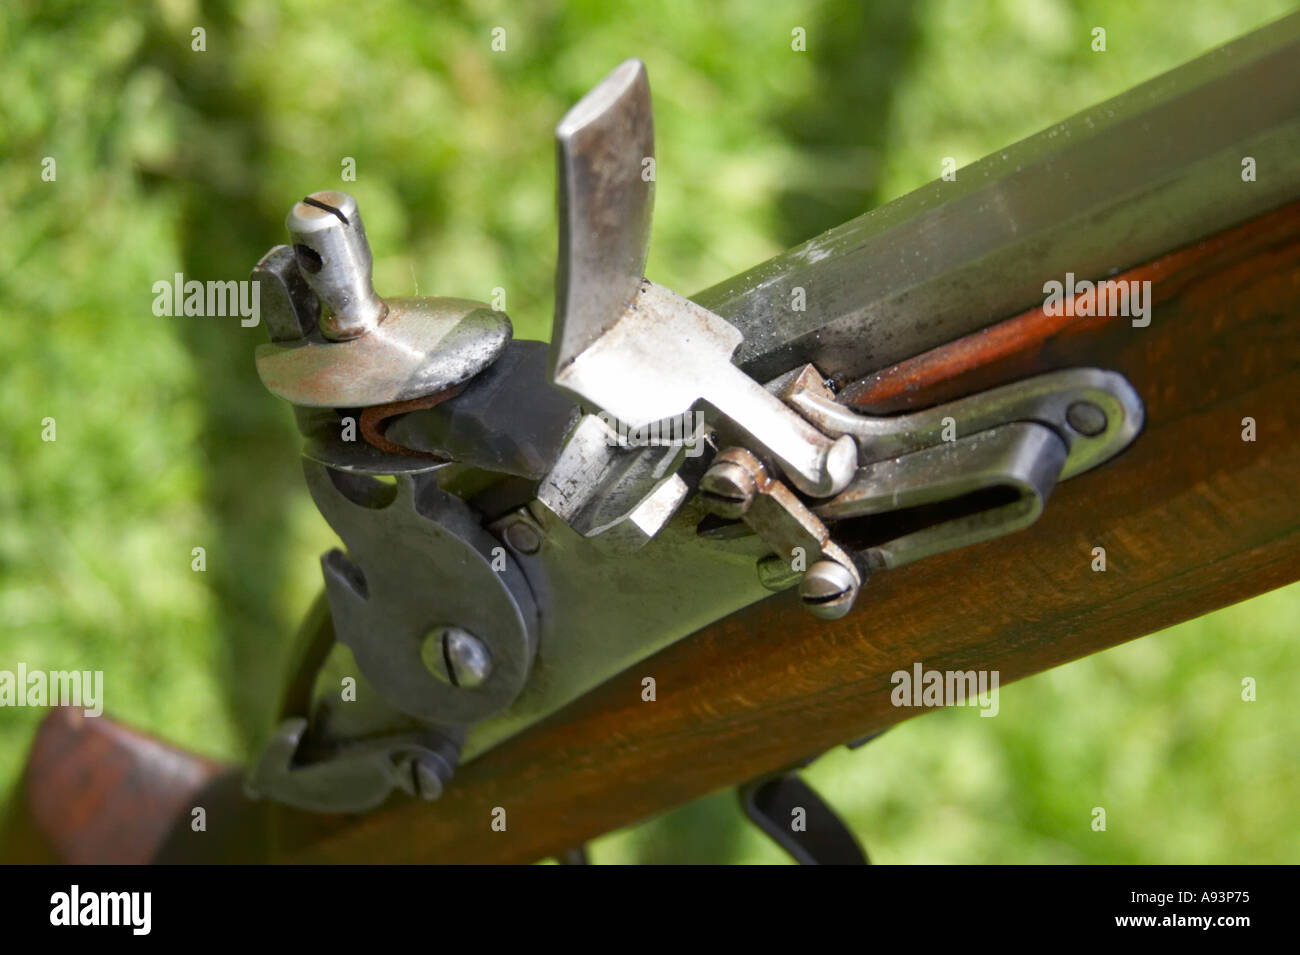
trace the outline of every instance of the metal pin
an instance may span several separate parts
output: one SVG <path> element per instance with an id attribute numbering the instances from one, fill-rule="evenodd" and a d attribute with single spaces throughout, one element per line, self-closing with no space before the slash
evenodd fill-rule
<path id="1" fill-rule="evenodd" d="M 490 652 L 480 640 L 465 630 L 452 626 L 441 626 L 433 629 L 425 638 L 421 653 L 425 665 L 434 675 L 456 687 L 472 689 L 481 685 L 491 676 L 493 666 Z"/>
<path id="2" fill-rule="evenodd" d="M 298 265 L 305 279 L 330 312 L 320 319 L 319 326 L 325 338 L 338 341 L 361 337 L 377 327 L 387 314 L 387 307 L 372 287 L 372 257 L 356 201 L 350 194 L 337 191 L 321 191 L 312 194 L 294 205 L 286 220 Z"/>

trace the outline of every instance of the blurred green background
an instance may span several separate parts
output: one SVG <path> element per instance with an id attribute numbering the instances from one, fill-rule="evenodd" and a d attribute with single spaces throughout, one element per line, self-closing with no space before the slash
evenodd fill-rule
<path id="1" fill-rule="evenodd" d="M 282 232 L 289 202 L 314 189 L 347 188 L 364 208 L 381 293 L 488 297 L 501 286 L 520 337 L 544 337 L 550 324 L 555 243 L 552 127 L 572 102 L 627 55 L 645 59 L 655 92 L 659 182 L 649 277 L 686 293 L 713 284 L 793 244 L 935 178 L 946 155 L 962 165 L 1289 12 L 1281 0 L 822 2 L 540 2 L 390 3 L 158 0 L 125 4 L 7 0 L 0 15 L 0 321 L 8 334 L 0 395 L 0 668 L 102 668 L 112 715 L 212 755 L 244 760 L 270 721 L 286 640 L 319 584 L 317 557 L 332 541 L 302 485 L 290 412 L 259 386 L 251 354 L 265 333 L 231 319 L 154 317 L 152 284 L 179 271 L 194 280 L 241 278 Z M 999 719 L 980 719 L 974 709 L 945 710 L 902 725 L 864 749 L 827 755 L 808 772 L 882 862 L 1295 862 L 1300 856 L 1298 588 L 1290 588 L 1003 689 Z M 740 821 L 733 795 L 719 794 L 594 843 L 594 861 L 781 861 L 783 857 Z M 0 708 L 0 794 L 12 787 L 40 712 Z M 1240 701 L 1244 676 L 1258 680 L 1258 702 Z M 207 573 L 191 571 L 192 547 L 207 548 Z M 1108 832 L 1090 830 L 1095 805 L 1108 810 Z M 1107 52 L 1090 50 L 1092 27 L 1107 29 Z M 57 442 L 41 442 L 44 417 L 57 419 Z M 356 182 L 340 181 L 343 157 L 356 159 Z M 41 181 L 42 158 L 56 158 L 57 180 Z M 791 51 L 793 28 L 806 30 L 807 52 Z M 491 50 L 492 28 L 505 27 L 506 51 Z M 193 28 L 205 29 L 206 51 L 192 50 Z"/>

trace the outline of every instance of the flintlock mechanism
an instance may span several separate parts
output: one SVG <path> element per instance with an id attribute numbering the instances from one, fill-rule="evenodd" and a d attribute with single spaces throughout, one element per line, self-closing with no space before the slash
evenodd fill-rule
<path id="1" fill-rule="evenodd" d="M 509 318 L 483 303 L 443 298 L 382 298 L 371 285 L 371 255 L 357 202 L 344 192 L 316 192 L 292 206 L 286 223 L 292 244 L 270 250 L 252 272 L 263 284 L 271 343 L 258 347 L 257 370 L 269 390 L 293 405 L 304 440 L 304 469 L 314 501 L 346 546 L 321 558 L 332 627 L 306 711 L 287 712 L 247 783 L 252 792 L 312 811 L 363 811 L 383 803 L 395 788 L 426 800 L 438 797 L 458 766 L 655 651 L 775 590 L 795 588 L 810 613 L 829 620 L 848 614 L 870 574 L 1024 528 L 1040 516 L 1055 485 L 1121 453 L 1142 428 L 1143 403 L 1120 374 L 1086 367 L 1060 370 L 908 414 L 877 417 L 852 409 L 814 363 L 796 363 L 771 380 L 756 380 L 733 362 L 745 335 L 723 316 L 644 278 L 654 186 L 652 102 L 643 64 L 630 59 L 588 94 L 557 126 L 561 228 L 552 344 L 512 340 Z"/>

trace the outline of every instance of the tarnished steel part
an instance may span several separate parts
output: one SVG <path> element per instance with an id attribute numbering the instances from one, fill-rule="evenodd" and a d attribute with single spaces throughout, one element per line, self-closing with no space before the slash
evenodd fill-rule
<path id="1" fill-rule="evenodd" d="M 291 253 L 297 272 L 295 279 L 282 245 L 272 250 L 253 270 L 253 279 L 271 278 L 270 344 L 259 346 L 255 355 L 259 377 L 270 391 L 296 406 L 318 408 L 363 408 L 418 398 L 461 385 L 495 360 L 512 337 L 509 317 L 481 303 L 455 298 L 399 298 L 384 302 L 371 285 L 371 254 L 355 199 L 344 192 L 328 191 L 313 194 L 293 206 L 285 222 L 296 244 Z M 327 305 L 327 314 L 320 316 L 320 301 Z"/>
<path id="2" fill-rule="evenodd" d="M 726 321 L 649 280 L 641 280 L 624 310 L 611 317 L 607 327 L 597 339 L 563 365 L 554 375 L 555 384 L 594 403 L 614 418 L 633 429 L 688 412 L 707 388 L 718 387 L 704 377 L 729 362 L 729 357 L 741 341 L 741 334 Z"/>
<path id="3" fill-rule="evenodd" d="M 321 558 L 335 633 L 352 651 L 361 670 L 388 702 L 406 714 L 440 725 L 461 725 L 485 718 L 511 704 L 527 680 L 537 643 L 537 608 L 531 590 L 519 568 L 464 502 L 438 488 L 434 474 L 397 475 L 395 491 L 371 479 L 304 461 L 307 484 L 320 511 L 347 546 L 347 556 L 335 549 Z M 494 659 L 492 673 L 480 686 L 462 689 L 439 680 L 425 668 L 421 652 L 427 634 L 437 626 L 459 626 L 483 640 Z"/>
<path id="4" fill-rule="evenodd" d="M 332 341 L 352 339 L 369 333 L 385 319 L 388 308 L 372 287 L 372 257 L 357 202 L 351 195 L 340 191 L 320 191 L 312 194 L 293 206 L 287 216 L 285 225 L 293 241 L 293 251 L 302 276 L 328 309 L 318 322 L 322 335 Z"/>
<path id="5" fill-rule="evenodd" d="M 621 446 L 618 433 L 597 415 L 585 415 L 571 433 L 552 469 L 542 478 L 536 494 L 539 501 L 583 536 L 598 539 L 615 531 L 615 539 L 602 543 L 633 548 L 644 544 L 669 520 L 688 493 L 688 485 L 675 473 L 686 450 L 685 445 L 667 445 L 648 448 L 633 448 Z"/>
<path id="6" fill-rule="evenodd" d="M 892 569 L 930 556 L 1021 530 L 1038 520 L 1059 477 L 1067 455 L 1067 445 L 1050 428 L 1034 423 L 1012 423 L 865 466 L 844 493 L 814 508 L 818 516 L 828 521 L 854 519 L 863 522 L 866 533 L 871 534 L 870 518 L 876 515 L 897 516 L 900 511 L 932 504 L 952 504 L 983 492 L 1006 491 L 1012 499 L 1002 502 L 980 500 L 970 511 L 935 522 L 931 517 L 922 528 L 865 547 L 860 553 L 871 569 Z M 845 546 L 852 546 L 841 524 L 833 531 Z"/>
<path id="7" fill-rule="evenodd" d="M 362 435 L 367 443 L 389 454 L 396 455 L 410 455 L 448 463 L 452 457 L 406 447 L 388 440 L 385 434 L 393 418 L 414 411 L 432 408 L 461 393 L 463 384 L 417 398 L 363 409 L 360 415 L 360 427 Z"/>
<path id="8" fill-rule="evenodd" d="M 542 543 L 532 554 L 516 550 L 507 537 L 502 538 L 544 606 L 534 670 L 519 698 L 507 710 L 471 728 L 462 754 L 462 762 L 567 704 L 614 675 L 712 621 L 767 596 L 755 573 L 755 564 L 769 549 L 753 533 L 740 540 L 719 541 L 699 538 L 694 529 L 706 515 L 696 499 L 688 498 L 667 525 L 642 547 L 611 559 L 599 537 L 584 538 L 546 507 L 528 508 L 542 529 Z"/>
<path id="9" fill-rule="evenodd" d="M 870 463 L 940 443 L 949 419 L 958 438 L 1012 421 L 1035 421 L 1051 427 L 1070 449 L 1059 479 L 1065 480 L 1101 464 L 1127 447 L 1140 431 L 1144 420 L 1144 405 L 1134 389 L 1120 373 L 1091 368 L 1072 368 L 1047 373 L 923 410 L 895 416 L 872 416 L 856 412 L 815 390 L 801 390 L 797 385 L 788 392 L 786 400 L 828 434 L 851 435 L 857 440 L 861 462 Z M 1070 408 L 1079 403 L 1092 404 L 1106 416 L 1102 430 L 1085 435 L 1070 424 Z"/>
<path id="10" fill-rule="evenodd" d="M 471 688 L 482 685 L 490 676 L 493 665 L 491 653 L 478 637 L 459 627 L 439 625 L 426 635 L 422 649 L 422 657 L 427 669 L 437 677 L 453 686 Z"/>
<path id="11" fill-rule="evenodd" d="M 909 415 L 872 418 L 839 405 L 815 368 L 808 366 L 789 373 L 769 386 L 828 434 L 854 436 L 863 465 L 847 489 L 808 512 L 828 521 L 856 519 L 872 541 L 856 545 L 835 529 L 837 543 L 859 551 L 868 567 L 883 570 L 1022 529 L 1038 519 L 1056 483 L 1101 464 L 1128 446 L 1141 428 L 1144 406 L 1123 375 L 1092 369 L 1069 369 L 1042 375 Z M 765 489 L 773 483 L 749 452 L 732 448 L 718 455 L 701 482 L 701 497 L 718 516 L 742 519 L 783 557 L 795 546 L 810 554 L 809 542 L 780 534 L 801 531 L 829 541 L 825 524 L 788 520 L 799 512 L 780 498 L 781 484 L 775 496 Z M 843 572 L 827 566 L 820 574 L 826 593 L 849 586 Z M 769 588 L 783 578 L 774 568 L 759 571 Z M 884 535 L 867 519 L 889 513 Z M 950 510 L 923 514 L 908 509 L 944 504 Z M 813 599 L 801 588 L 805 601 L 827 611 L 826 600 Z M 772 520 L 764 520 L 773 499 L 782 504 Z M 843 577 L 844 587 L 831 586 Z"/>
<path id="12" fill-rule="evenodd" d="M 286 342 L 303 338 L 316 330 L 321 311 L 320 303 L 298 268 L 292 249 L 286 245 L 277 245 L 267 252 L 252 270 L 250 279 L 260 285 L 259 301 L 261 318 L 273 342 Z"/>
<path id="13" fill-rule="evenodd" d="M 361 739 L 339 744 L 326 758 L 302 763 L 298 754 L 309 724 L 305 717 L 291 717 L 280 723 L 245 783 L 250 796 L 268 798 L 302 809 L 320 812 L 363 812 L 381 805 L 396 788 L 420 799 L 436 799 L 457 767 L 459 746 L 454 740 L 434 730 L 414 731 Z"/>
<path id="14" fill-rule="evenodd" d="M 342 741 L 397 734 L 425 728 L 428 724 L 395 708 L 365 676 L 349 646 L 333 639 L 312 676 L 307 704 L 281 711 L 281 719 L 306 713 L 309 719 L 309 732 L 300 747 L 300 757 L 308 761 L 325 758 Z M 332 635 L 333 629 L 326 594 L 319 596 Z M 344 699 L 339 689 L 347 684 L 355 689 L 355 698 Z M 438 730 L 456 739 L 455 728 L 440 726 Z"/>
<path id="15" fill-rule="evenodd" d="M 364 336 L 347 341 L 328 342 L 317 334 L 294 342 L 264 344 L 257 348 L 257 372 L 272 393 L 294 404 L 312 407 L 349 408 L 366 407 L 416 398 L 463 383 L 487 367 L 501 354 L 512 335 L 508 316 L 476 301 L 451 298 L 397 298 L 388 300 L 389 312 L 383 323 Z"/>
<path id="16" fill-rule="evenodd" d="M 532 514 L 529 506 L 522 506 L 494 520 L 488 528 L 513 550 L 523 555 L 532 555 L 537 553 L 544 543 L 545 533 L 541 525 Z"/>
<path id="17" fill-rule="evenodd" d="M 302 698 L 281 713 L 281 731 L 267 747 L 281 746 L 285 722 L 302 713 L 308 713 L 308 729 L 297 737 L 287 782 L 292 792 L 300 792 L 313 776 L 299 777 L 297 767 L 311 767 L 320 778 L 322 791 L 333 773 L 343 793 L 319 792 L 320 798 L 305 808 L 321 811 L 361 811 L 352 807 L 365 801 L 356 794 L 370 792 L 372 801 L 388 785 L 420 799 L 437 798 L 458 763 L 458 750 L 466 735 L 463 727 L 433 726 L 395 710 L 366 678 L 346 644 L 332 641 L 332 627 L 327 608 L 323 608 L 322 635 L 331 637 L 329 647 L 312 655 L 321 661 L 303 676 L 311 682 Z M 283 758 L 261 757 L 258 762 L 269 765 L 277 777 L 285 777 Z M 338 760 L 353 763 L 351 771 L 318 767 Z M 344 700 L 339 687 L 350 684 L 356 692 Z M 280 798 L 273 780 L 269 797 Z"/>
<path id="18" fill-rule="evenodd" d="M 850 443 L 829 441 L 732 365 L 731 358 L 743 335 L 723 318 L 641 277 L 647 251 L 652 205 L 652 174 L 645 175 L 653 158 L 652 106 L 643 64 L 634 60 L 622 64 L 567 115 L 557 128 L 561 233 L 552 352 L 553 381 L 559 386 L 591 402 L 633 429 L 686 413 L 703 399 L 745 443 L 755 443 L 779 462 L 799 489 L 814 496 L 829 496 L 847 484 L 856 463 Z"/>
<path id="19" fill-rule="evenodd" d="M 809 495 L 826 497 L 845 487 L 857 462 L 852 442 L 829 439 L 729 361 L 740 340 L 740 333 L 723 319 L 663 287 L 643 279 L 632 303 L 598 339 L 556 372 L 555 384 L 591 401 L 632 429 L 688 413 L 701 400 L 716 411 L 715 424 L 774 457 L 792 482 Z"/>
<path id="20" fill-rule="evenodd" d="M 956 183 L 935 183 L 697 296 L 699 302 L 736 323 L 747 337 L 736 358 L 759 379 L 771 379 L 808 360 L 843 381 L 966 334 L 1042 299 L 1041 284 L 1088 260 L 1094 279 L 1119 263 L 1149 260 L 1160 269 L 1189 236 L 1279 205 L 1299 184 L 1300 150 L 1285 146 L 1298 115 L 1300 57 L 1293 52 L 1297 18 L 1290 18 L 1141 88 L 1136 99 L 1122 97 L 964 170 Z M 536 555 L 515 555 L 550 602 L 534 676 L 514 705 L 473 730 L 465 746 L 467 759 L 531 725 L 650 654 L 766 595 L 753 570 L 768 549 L 754 534 L 728 539 L 696 534 L 704 510 L 698 499 L 690 499 L 646 548 L 613 562 L 549 511 L 539 511 L 547 539 Z M 1235 178 L 1244 143 L 1276 176 L 1248 185 Z M 778 315 L 794 284 L 808 289 L 808 313 Z M 1089 186 L 1046 191 L 1044 180 L 1065 173 Z M 1156 314 L 1151 331 L 1158 350 L 1171 343 Z M 825 326 L 838 337 L 818 350 L 816 335 Z M 630 614 L 639 621 L 635 632 L 625 625 Z"/>
<path id="21" fill-rule="evenodd" d="M 573 401 L 550 384 L 547 362 L 548 346 L 543 342 L 513 340 L 495 362 L 470 381 L 455 398 L 432 409 L 407 412 L 389 423 L 384 436 L 390 443 L 410 451 L 427 452 L 495 472 L 539 480 L 552 467 L 581 412 Z"/>
<path id="22" fill-rule="evenodd" d="M 718 455 L 701 478 L 698 488 L 698 492 L 706 506 L 714 515 L 727 520 L 739 520 L 752 505 L 758 492 L 758 486 L 754 471 L 725 452 Z"/>
<path id="23" fill-rule="evenodd" d="M 829 521 L 859 517 L 869 530 L 871 515 L 892 513 L 891 526 L 907 517 L 898 512 L 933 504 L 968 505 L 967 512 L 929 515 L 923 527 L 878 540 L 861 552 L 872 568 L 890 568 L 1022 529 L 1037 520 L 1055 484 L 1104 463 L 1129 445 L 1143 426 L 1144 406 L 1131 385 L 1118 373 L 1086 368 L 1066 369 L 1030 378 L 918 412 L 891 417 L 865 416 L 838 403 L 811 366 L 785 377 L 782 397 L 828 434 L 850 434 L 856 439 L 862 464 L 853 482 L 838 496 L 813 508 L 818 515 Z M 977 498 L 1000 489 L 1013 495 L 1012 501 Z"/>
<path id="24" fill-rule="evenodd" d="M 860 588 L 858 574 L 851 564 L 846 564 L 836 560 L 824 558 L 810 565 L 799 584 L 799 596 L 808 612 L 819 619 L 832 620 L 845 616 L 852 608 Z"/>
<path id="25" fill-rule="evenodd" d="M 571 109 L 556 128 L 559 202 L 559 250 L 556 280 L 556 303 L 551 372 L 555 373 L 591 344 L 629 305 L 641 280 L 648 249 L 655 177 L 647 163 L 654 159 L 654 135 L 650 91 L 643 62 L 629 58 Z"/>
<path id="26" fill-rule="evenodd" d="M 1043 302 L 1043 284 L 1072 272 L 1080 279 L 1100 279 L 1300 198 L 1300 14 L 1293 14 L 957 171 L 955 181 L 938 180 L 691 297 L 734 324 L 745 336 L 734 360 L 754 377 L 765 381 L 808 361 L 843 384 Z M 1258 181 L 1242 182 L 1242 158 L 1249 156 L 1257 162 Z M 796 286 L 806 290 L 806 311 L 794 312 L 787 305 Z"/>
<path id="27" fill-rule="evenodd" d="M 357 439 L 345 440 L 340 415 L 325 409 L 298 409 L 299 426 L 306 437 L 304 456 L 338 469 L 375 474 L 411 473 L 433 469 L 451 460 L 496 473 L 539 479 L 556 463 L 565 439 L 581 413 L 574 403 L 548 382 L 546 367 L 547 345 L 541 341 L 510 341 L 500 357 L 470 381 L 434 395 L 363 409 L 353 416 Z"/>
<path id="28" fill-rule="evenodd" d="M 761 461 L 749 451 L 742 448 L 728 448 L 717 454 L 710 468 L 735 467 L 747 474 L 755 492 L 742 512 L 742 519 L 771 549 L 775 555 L 792 564 L 802 561 L 803 568 L 810 568 L 824 558 L 844 567 L 855 592 L 862 582 L 861 575 L 848 553 L 833 540 L 825 524 L 785 485 L 771 476 Z M 765 582 L 771 579 L 765 575 Z"/>
<path id="29" fill-rule="evenodd" d="M 597 545 L 608 551 L 621 553 L 642 547 L 669 521 L 681 506 L 689 494 L 690 488 L 679 474 L 674 474 L 645 498 L 627 515 L 626 519 L 596 538 Z"/>

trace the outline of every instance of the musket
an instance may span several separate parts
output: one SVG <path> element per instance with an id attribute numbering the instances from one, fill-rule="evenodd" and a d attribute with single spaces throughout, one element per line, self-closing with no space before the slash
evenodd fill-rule
<path id="1" fill-rule="evenodd" d="M 523 862 L 563 854 L 599 834 L 740 782 L 747 812 L 800 861 L 865 861 L 848 832 L 790 769 L 831 748 L 870 737 L 922 710 L 896 705 L 894 674 L 917 667 L 1000 674 L 1002 684 L 1300 579 L 1300 314 L 1300 15 L 1292 15 L 832 230 L 689 299 L 643 278 L 653 196 L 654 134 L 648 80 L 639 61 L 624 62 L 557 126 L 560 234 L 555 325 L 550 345 L 513 340 L 505 313 L 465 299 L 384 299 L 374 291 L 361 211 L 346 193 L 314 192 L 289 211 L 290 244 L 274 248 L 255 266 L 271 341 L 257 350 L 261 380 L 295 408 L 309 490 L 345 546 L 321 558 L 326 587 L 302 629 L 276 727 L 252 768 L 221 765 L 119 725 L 57 708 L 39 729 L 7 832 L 9 856 L 78 862 L 176 860 Z M 791 804 L 812 807 L 811 835 L 792 835 L 778 822 Z M 1095 547 L 1104 547 L 1110 571 L 1091 572 Z M 189 825 L 194 806 L 206 810 L 205 832 Z"/>

